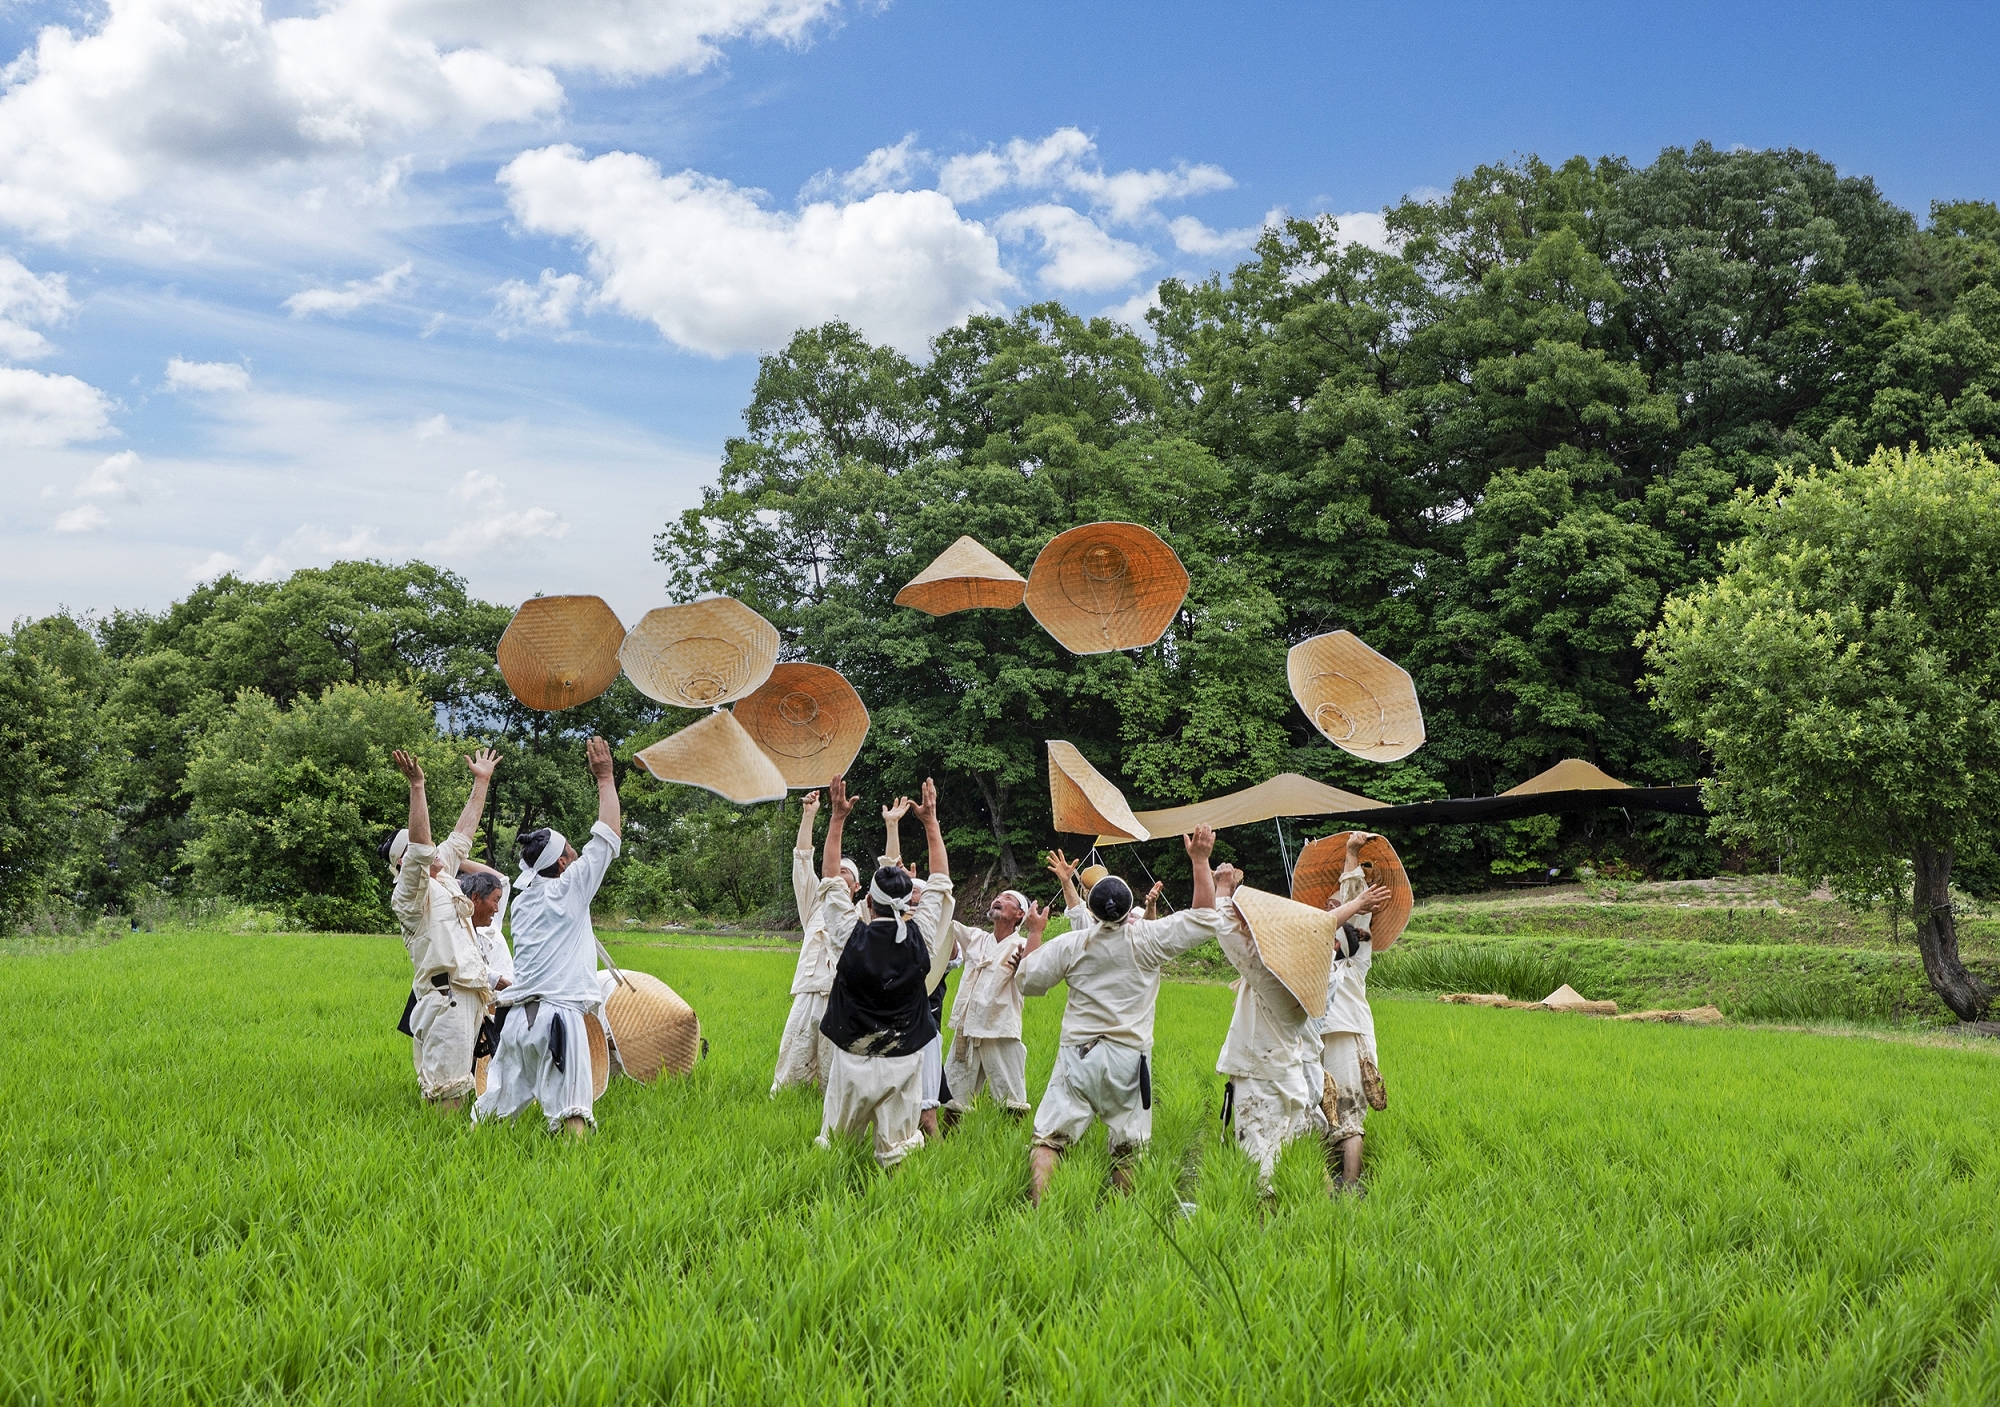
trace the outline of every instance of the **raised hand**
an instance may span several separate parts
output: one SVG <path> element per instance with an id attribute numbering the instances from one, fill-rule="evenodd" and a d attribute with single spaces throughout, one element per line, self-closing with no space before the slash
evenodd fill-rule
<path id="1" fill-rule="evenodd" d="M 914 808 L 919 818 L 927 824 L 935 822 L 937 815 L 937 794 L 934 781 L 927 777 L 921 786 L 921 800 Z M 907 804 L 907 799 L 903 799 L 899 804 Z"/>
<path id="2" fill-rule="evenodd" d="M 852 811 L 856 800 L 848 795 L 843 776 L 833 778 L 829 785 L 830 811 L 832 818 L 843 822 Z"/>
<path id="3" fill-rule="evenodd" d="M 473 756 L 466 758 L 467 765 L 477 781 L 490 781 L 501 755 L 491 748 L 482 746 Z"/>
<path id="4" fill-rule="evenodd" d="M 1392 901 L 1394 894 L 1390 888 L 1378 885 L 1368 888 L 1361 897 L 1361 905 L 1358 911 L 1372 914 L 1383 909 Z"/>
<path id="5" fill-rule="evenodd" d="M 392 761 L 413 788 L 425 785 L 425 775 L 420 764 L 414 755 L 401 749 L 397 749 L 392 752 Z"/>
<path id="6" fill-rule="evenodd" d="M 1206 825 L 1198 825 L 1192 832 L 1184 837 L 1184 846 L 1191 860 L 1205 862 L 1212 853 L 1215 845 L 1215 834 L 1213 828 Z"/>
<path id="7" fill-rule="evenodd" d="M 590 769 L 595 779 L 601 782 L 613 779 L 613 761 L 610 749 L 605 740 L 600 737 L 592 736 L 586 744 L 586 754 Z"/>
<path id="8" fill-rule="evenodd" d="M 891 805 L 881 808 L 882 819 L 887 824 L 894 824 L 900 821 L 913 807 L 915 803 L 908 797 L 897 797 Z"/>
<path id="9" fill-rule="evenodd" d="M 807 793 L 802 799 L 802 808 L 808 817 L 816 815 L 820 805 L 820 794 L 818 790 L 814 790 Z"/>
<path id="10" fill-rule="evenodd" d="M 1073 880 L 1082 861 L 1069 861 L 1062 850 L 1056 849 L 1047 853 L 1047 868 L 1060 881 Z"/>

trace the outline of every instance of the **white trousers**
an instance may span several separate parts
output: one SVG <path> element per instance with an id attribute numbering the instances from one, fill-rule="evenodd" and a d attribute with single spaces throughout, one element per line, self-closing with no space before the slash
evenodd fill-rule
<path id="1" fill-rule="evenodd" d="M 1136 1153 L 1150 1139 L 1151 1111 L 1143 1098 L 1141 1074 L 1142 1052 L 1101 1038 L 1087 1046 L 1061 1046 L 1044 1096 L 1034 1115 L 1034 1144 L 1059 1149 L 1079 1141 L 1088 1131 L 1094 1118 L 1106 1124 L 1109 1151 L 1115 1161 Z"/>
<path id="2" fill-rule="evenodd" d="M 922 1062 L 921 1075 L 920 1109 L 926 1111 L 938 1108 L 942 1102 L 941 1097 L 944 1081 L 944 1056 L 941 1032 L 929 1042 L 920 1053 Z"/>
<path id="3" fill-rule="evenodd" d="M 1284 1146 L 1313 1127 L 1309 1116 L 1319 1103 L 1320 1091 L 1310 1087 L 1305 1065 L 1296 1065 L 1284 1080 L 1239 1076 L 1233 1076 L 1233 1126 L 1239 1147 L 1258 1167 L 1260 1189 L 1270 1189 L 1276 1162 Z"/>
<path id="4" fill-rule="evenodd" d="M 414 1066 L 423 1098 L 434 1101 L 465 1096 L 474 1089 L 473 1052 L 485 1010 L 476 992 L 456 985 L 441 989 L 425 984 L 410 1015 Z"/>
<path id="5" fill-rule="evenodd" d="M 1325 1077 L 1322 1094 L 1322 1109 L 1329 1136 L 1336 1141 L 1361 1136 L 1367 1107 L 1362 1080 L 1363 1037 L 1354 1033 L 1327 1033 L 1322 1037 L 1321 1066 Z"/>
<path id="6" fill-rule="evenodd" d="M 1026 1046 L 1019 1038 L 979 1038 L 955 1032 L 944 1072 L 952 1094 L 948 1106 L 960 1112 L 969 1108 L 982 1087 L 988 1090 L 1009 1110 L 1024 1112 L 1030 1108 L 1026 1083 Z"/>
<path id="7" fill-rule="evenodd" d="M 486 1090 L 475 1103 L 473 1119 L 512 1118 L 531 1102 L 539 1105 L 551 1131 L 558 1129 L 566 1118 L 581 1117 L 593 1127 L 593 1069 L 584 1009 L 544 1000 L 537 1003 L 533 1022 L 528 1019 L 527 1006 L 508 1012 L 495 1055 L 489 1064 Z M 549 1050 L 554 1021 L 560 1015 L 564 1029 L 564 1067 L 558 1070 Z"/>
<path id="8" fill-rule="evenodd" d="M 823 1104 L 823 1125 L 815 1143 L 830 1149 L 832 1137 L 873 1130 L 875 1158 L 884 1169 L 891 1168 L 926 1142 L 919 1127 L 922 1055 L 859 1057 L 835 1046 L 828 1067 Z"/>
<path id="9" fill-rule="evenodd" d="M 835 1046 L 821 1034 L 819 1027 L 828 1003 L 828 993 L 802 993 L 795 995 L 783 1032 L 771 1090 L 774 1096 L 780 1089 L 801 1084 L 823 1084 Z"/>

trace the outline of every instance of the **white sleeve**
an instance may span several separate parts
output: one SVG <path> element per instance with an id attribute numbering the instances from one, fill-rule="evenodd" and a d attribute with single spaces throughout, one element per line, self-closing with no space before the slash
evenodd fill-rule
<path id="1" fill-rule="evenodd" d="M 437 858 L 443 862 L 442 876 L 456 877 L 464 860 L 468 858 L 473 844 L 473 836 L 453 830 L 437 848 Z"/>
<path id="2" fill-rule="evenodd" d="M 842 879 L 820 879 L 817 891 L 817 898 L 825 926 L 826 942 L 832 956 L 837 962 L 857 923 L 856 907 Z"/>
<path id="3" fill-rule="evenodd" d="M 1017 972 L 1020 988 L 1026 996 L 1041 996 L 1065 980 L 1083 951 L 1082 932 L 1077 929 L 1044 943 L 1037 949 L 1023 958 Z"/>
<path id="4" fill-rule="evenodd" d="M 927 934 L 931 953 L 931 963 L 926 985 L 927 992 L 934 992 L 949 970 L 955 902 L 952 882 L 947 874 L 933 874 L 925 882 L 925 892 L 918 902 L 914 914 L 919 930 Z"/>
<path id="5" fill-rule="evenodd" d="M 792 880 L 798 916 L 802 930 L 810 926 L 819 879 L 812 864 L 814 856 L 812 851 L 793 848 Z"/>
<path id="6" fill-rule="evenodd" d="M 391 906 L 407 932 L 418 932 L 427 919 L 429 894 L 428 887 L 429 865 L 436 852 L 434 847 L 427 845 L 410 845 L 405 852 L 392 895 Z"/>
<path id="7" fill-rule="evenodd" d="M 1220 934 L 1222 923 L 1221 914 L 1214 908 L 1184 910 L 1162 919 L 1142 920 L 1128 929 L 1134 955 L 1142 966 L 1158 969 L 1175 957 Z"/>
<path id="8" fill-rule="evenodd" d="M 600 821 L 593 824 L 590 838 L 576 860 L 555 880 L 543 882 L 560 887 L 563 900 L 573 902 L 572 896 L 579 896 L 586 910 L 606 875 L 610 863 L 620 852 L 622 845 L 619 833 Z"/>

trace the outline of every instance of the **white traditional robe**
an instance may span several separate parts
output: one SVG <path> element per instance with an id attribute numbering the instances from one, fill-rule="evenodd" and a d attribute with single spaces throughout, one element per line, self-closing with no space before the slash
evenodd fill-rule
<path id="1" fill-rule="evenodd" d="M 411 1028 L 413 1064 L 423 1097 L 434 1101 L 461 1097 L 473 1090 L 473 1051 L 485 1007 L 492 997 L 491 980 L 470 924 L 471 903 L 458 888 L 455 877 L 472 844 L 471 837 L 454 831 L 440 845 L 412 844 L 406 849 L 391 899 L 413 967 Z M 443 862 L 438 876 L 428 873 L 433 859 Z"/>

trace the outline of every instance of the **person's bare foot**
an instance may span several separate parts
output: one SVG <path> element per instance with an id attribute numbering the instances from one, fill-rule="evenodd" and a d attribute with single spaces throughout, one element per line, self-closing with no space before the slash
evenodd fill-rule
<path id="1" fill-rule="evenodd" d="M 579 1140 L 587 1139 L 590 1132 L 590 1126 L 587 1120 L 580 1116 L 571 1115 L 564 1120 L 564 1129 L 573 1137 Z"/>
<path id="2" fill-rule="evenodd" d="M 1038 1145 L 1031 1150 L 1031 1203 L 1039 1207 L 1048 1183 L 1060 1155 L 1056 1149 Z"/>
<path id="3" fill-rule="evenodd" d="M 937 1109 L 928 1109 L 922 1111 L 920 1115 L 920 1130 L 927 1141 L 939 1138 L 939 1122 Z"/>

